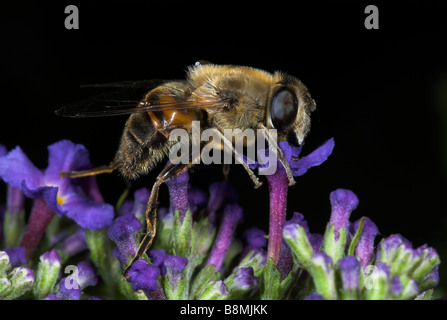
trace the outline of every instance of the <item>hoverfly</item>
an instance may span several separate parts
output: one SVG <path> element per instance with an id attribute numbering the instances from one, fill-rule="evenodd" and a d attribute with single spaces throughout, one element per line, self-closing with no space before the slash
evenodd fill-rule
<path id="1" fill-rule="evenodd" d="M 89 99 L 86 103 L 69 105 L 56 111 L 56 114 L 71 117 L 93 117 L 130 114 L 125 126 L 117 153 L 111 164 L 84 171 L 61 172 L 61 175 L 74 178 L 112 172 L 118 170 L 125 179 L 135 179 L 150 172 L 159 163 L 166 158 L 173 143 L 168 136 L 173 129 L 182 128 L 190 132 L 192 121 L 199 121 L 201 130 L 211 128 L 224 143 L 212 145 L 217 150 L 222 150 L 224 144 L 230 147 L 235 160 L 241 163 L 256 187 L 261 185 L 259 179 L 232 146 L 232 141 L 227 140 L 223 133 L 224 129 L 261 129 L 268 144 L 286 170 L 290 185 L 294 185 L 294 179 L 289 165 L 277 143 L 266 129 L 276 129 L 278 141 L 287 141 L 294 145 L 301 145 L 310 129 L 310 113 L 315 110 L 315 103 L 304 84 L 296 78 L 281 72 L 269 73 L 265 71 L 247 66 L 219 65 L 199 62 L 187 69 L 186 80 L 167 81 L 150 90 L 138 102 L 113 100 Z M 135 256 L 124 271 L 125 277 L 130 266 L 144 254 L 150 246 L 156 232 L 156 206 L 160 185 L 169 179 L 189 169 L 194 161 L 189 163 L 173 164 L 169 161 L 158 176 L 152 188 L 146 212 L 147 232 L 142 240 Z"/>

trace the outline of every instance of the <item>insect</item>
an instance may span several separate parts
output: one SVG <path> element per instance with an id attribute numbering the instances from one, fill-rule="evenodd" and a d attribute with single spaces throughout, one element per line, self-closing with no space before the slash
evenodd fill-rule
<path id="1" fill-rule="evenodd" d="M 69 105 L 56 111 L 56 114 L 71 117 L 91 117 L 130 114 L 125 126 L 117 153 L 111 164 L 84 171 L 61 172 L 62 176 L 74 178 L 112 172 L 118 170 L 125 179 L 135 179 L 150 172 L 161 161 L 166 158 L 174 142 L 169 140 L 169 134 L 173 129 L 182 128 L 191 133 L 191 125 L 193 121 L 200 121 L 200 130 L 211 129 L 219 137 L 223 143 L 212 145 L 217 150 L 222 150 L 224 144 L 230 147 L 233 157 L 244 167 L 256 188 L 262 184 L 253 172 L 223 133 L 225 129 L 262 129 L 263 137 L 286 170 L 290 185 L 294 185 L 294 179 L 289 165 L 276 141 L 286 141 L 294 145 L 301 145 L 310 129 L 310 113 L 315 110 L 315 103 L 304 84 L 296 78 L 281 72 L 269 73 L 259 69 L 245 66 L 219 65 L 199 62 L 187 69 L 186 80 L 167 81 L 150 90 L 138 101 L 123 101 L 98 98 L 89 99 L 85 103 Z M 156 233 L 157 199 L 160 185 L 190 168 L 194 159 L 187 163 L 173 164 L 169 161 L 157 178 L 152 188 L 146 211 L 147 231 L 140 244 L 136 254 L 124 271 L 125 278 L 131 265 L 140 258 L 149 248 Z M 272 137 L 267 129 L 277 129 L 277 137 Z"/>

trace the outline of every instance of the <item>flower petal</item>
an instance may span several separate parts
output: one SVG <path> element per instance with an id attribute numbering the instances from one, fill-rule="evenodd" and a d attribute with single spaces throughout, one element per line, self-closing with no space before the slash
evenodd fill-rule
<path id="1" fill-rule="evenodd" d="M 59 179 L 59 175 L 60 171 L 68 171 L 86 169 L 92 167 L 89 158 L 89 154 L 86 148 L 80 144 L 75 144 L 68 140 L 62 140 L 49 146 L 48 147 L 49 156 L 48 161 L 48 166 L 45 172 L 46 179 L 56 184 Z"/>
<path id="2" fill-rule="evenodd" d="M 78 194 L 72 193 L 65 199 L 65 203 L 59 206 L 63 216 L 66 216 L 72 219 L 83 228 L 92 229 L 100 229 L 111 225 L 114 214 L 114 209 L 111 205 L 104 203 L 99 203 Z"/>
<path id="3" fill-rule="evenodd" d="M 0 159 L 0 177 L 7 183 L 15 187 L 22 188 L 22 181 L 26 181 L 28 186 L 33 189 L 38 187 L 43 184 L 43 173 L 37 168 L 33 164 L 19 146 L 12 150 L 5 156 Z"/>
<path id="4" fill-rule="evenodd" d="M 290 165 L 292 172 L 294 176 L 300 176 L 306 173 L 308 169 L 312 167 L 317 166 L 323 163 L 329 157 L 333 150 L 335 142 L 333 138 L 331 138 L 322 145 L 316 149 L 308 155 L 296 161 L 290 161 Z"/>
<path id="5" fill-rule="evenodd" d="M 59 189 L 58 187 L 48 186 L 42 186 L 35 188 L 29 188 L 27 182 L 25 179 L 22 183 L 21 189 L 27 197 L 35 199 L 43 199 L 47 204 L 51 210 L 55 213 L 59 215 L 64 215 L 59 208 L 57 202 L 58 191 Z"/>

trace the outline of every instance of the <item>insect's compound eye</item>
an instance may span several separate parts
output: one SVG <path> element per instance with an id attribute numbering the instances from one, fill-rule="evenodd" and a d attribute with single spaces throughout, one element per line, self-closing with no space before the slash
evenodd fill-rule
<path id="1" fill-rule="evenodd" d="M 298 109 L 298 101 L 296 96 L 294 92 L 290 89 L 286 87 L 277 89 L 273 95 L 271 99 L 269 111 L 272 124 L 275 129 L 280 130 L 288 128 L 295 121 Z"/>

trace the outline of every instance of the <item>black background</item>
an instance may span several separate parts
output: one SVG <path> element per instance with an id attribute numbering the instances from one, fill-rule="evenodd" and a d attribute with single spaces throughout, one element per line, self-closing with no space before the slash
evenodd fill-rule
<path id="1" fill-rule="evenodd" d="M 442 2 L 396 2 L 392 5 L 380 1 L 328 3 L 322 2 L 204 2 L 179 4 L 167 2 L 97 3 L 59 1 L 53 4 L 23 5 L 2 10 L 0 30 L 0 55 L 1 107 L 0 141 L 10 149 L 19 144 L 37 166 L 44 168 L 48 162 L 46 146 L 63 138 L 87 145 L 94 165 L 106 164 L 113 158 L 126 117 L 83 119 L 60 118 L 53 111 L 63 105 L 89 96 L 93 92 L 79 89 L 80 84 L 157 78 L 176 79 L 184 77 L 186 67 L 201 59 L 220 64 L 248 65 L 269 71 L 282 70 L 300 78 L 308 87 L 319 108 L 312 116 L 312 127 L 303 152 L 309 152 L 330 137 L 335 137 L 335 150 L 326 163 L 305 173 L 289 191 L 288 214 L 298 211 L 304 214 L 313 232 L 323 232 L 330 214 L 329 193 L 339 187 L 352 189 L 361 201 L 351 220 L 366 216 L 376 222 L 383 237 L 398 232 L 418 246 L 428 242 L 446 257 L 446 188 L 447 164 L 446 140 L 447 97 L 446 10 Z M 245 227 L 254 225 L 268 230 L 268 189 L 266 184 L 259 190 L 255 190 L 242 168 L 233 166 L 230 179 L 239 192 L 246 215 Z M 106 199 L 113 204 L 126 186 L 124 181 L 117 175 L 97 177 Z M 192 185 L 204 188 L 221 178 L 221 167 L 207 166 L 189 175 Z M 80 14 L 80 30 L 66 30 L 64 8 L 70 4 L 77 4 Z M 366 4 L 376 4 L 379 9 L 380 30 L 365 30 Z M 133 184 L 135 188 L 151 185 L 156 173 Z M 163 188 L 161 202 L 167 204 L 167 191 Z M 441 280 L 447 276 L 442 265 Z"/>

